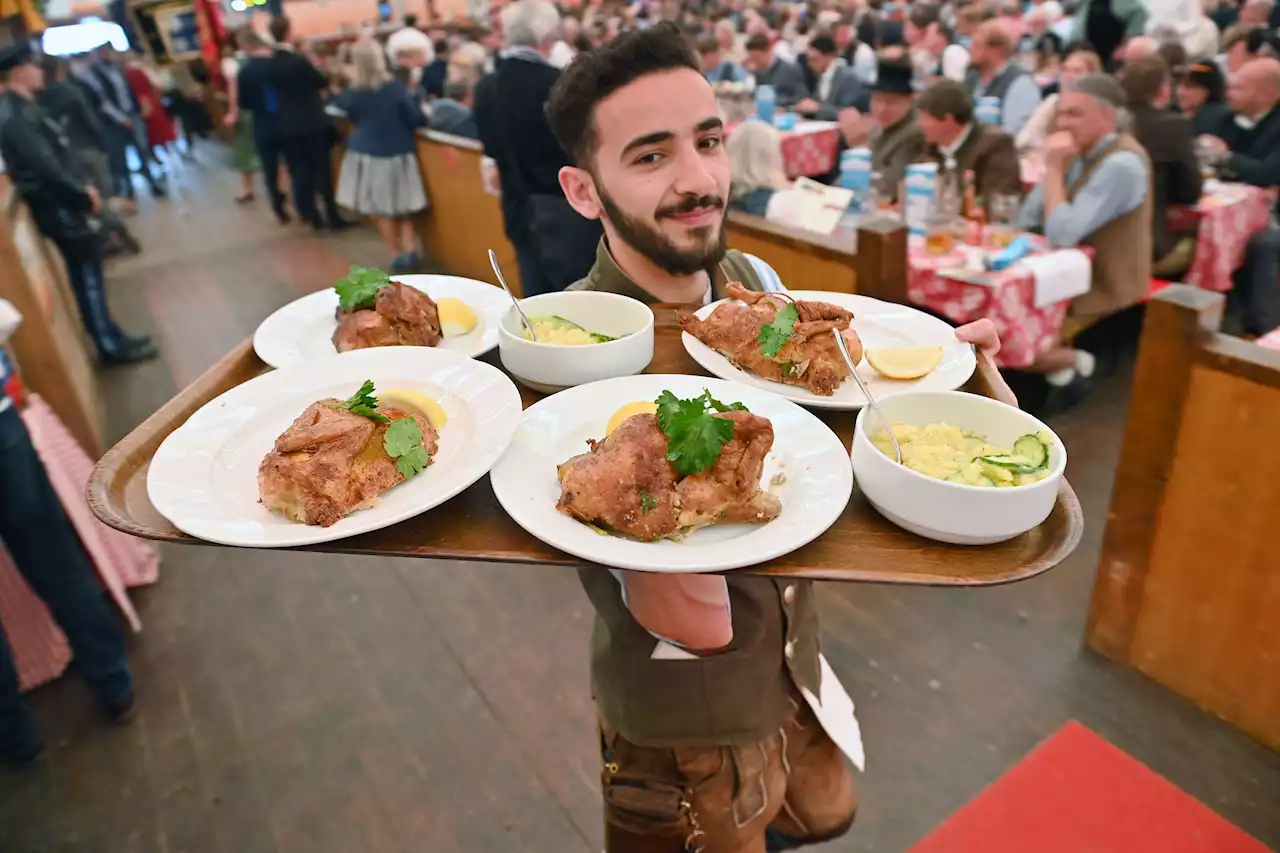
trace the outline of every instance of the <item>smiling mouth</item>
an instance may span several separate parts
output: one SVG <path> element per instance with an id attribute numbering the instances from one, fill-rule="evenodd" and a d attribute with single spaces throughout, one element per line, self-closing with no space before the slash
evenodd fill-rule
<path id="1" fill-rule="evenodd" d="M 683 224 L 700 224 L 713 218 L 720 213 L 721 207 L 714 205 L 704 205 L 689 210 L 669 213 L 665 216 Z"/>

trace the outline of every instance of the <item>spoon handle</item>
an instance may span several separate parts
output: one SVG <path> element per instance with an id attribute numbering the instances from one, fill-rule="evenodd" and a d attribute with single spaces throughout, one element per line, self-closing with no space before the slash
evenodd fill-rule
<path id="1" fill-rule="evenodd" d="M 530 340 L 536 342 L 536 336 L 532 325 L 522 309 L 518 300 L 509 287 L 500 269 L 496 254 L 493 249 L 488 249 L 488 256 L 493 270 L 500 284 L 511 300 L 524 326 L 528 331 Z"/>
<path id="2" fill-rule="evenodd" d="M 893 433 L 889 423 L 876 402 L 864 380 L 857 371 L 856 366 L 852 360 L 845 341 L 839 329 L 833 329 L 832 332 L 836 340 L 838 348 L 854 379 L 863 393 L 868 403 L 880 420 L 894 447 L 896 456 L 895 460 L 901 465 L 902 459 L 901 449 L 897 440 Z"/>

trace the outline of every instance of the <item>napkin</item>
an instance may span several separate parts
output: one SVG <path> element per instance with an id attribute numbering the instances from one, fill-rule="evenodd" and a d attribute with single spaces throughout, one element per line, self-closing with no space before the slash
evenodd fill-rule
<path id="1" fill-rule="evenodd" d="M 1088 292 L 1091 288 L 1092 270 L 1090 258 L 1079 249 L 1064 249 L 1024 258 L 1020 263 L 1033 273 L 1035 282 L 1035 308 L 1043 308 L 1054 303 L 1068 300 Z"/>

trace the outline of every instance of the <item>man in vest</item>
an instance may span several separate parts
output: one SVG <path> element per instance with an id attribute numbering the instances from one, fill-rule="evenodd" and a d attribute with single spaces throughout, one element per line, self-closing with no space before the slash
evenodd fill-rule
<path id="1" fill-rule="evenodd" d="M 907 165 L 917 161 L 923 153 L 926 145 L 922 132 L 913 119 L 913 105 L 916 97 L 913 85 L 913 68 L 904 61 L 882 61 L 878 65 L 876 82 L 871 86 L 870 113 L 875 125 L 870 134 L 869 145 L 872 157 L 872 171 L 881 174 L 882 188 L 888 187 L 891 196 L 896 200 L 898 188 L 904 178 Z M 853 133 L 857 129 L 852 127 L 846 136 L 850 145 L 854 145 Z M 842 114 L 842 132 L 847 123 Z"/>
<path id="2" fill-rule="evenodd" d="M 794 106 L 796 113 L 822 120 L 835 120 L 842 109 L 852 108 L 862 110 L 868 109 L 869 92 L 852 69 L 839 60 L 837 47 L 833 38 L 825 33 L 819 33 L 812 38 L 799 64 L 809 95 Z"/>
<path id="3" fill-rule="evenodd" d="M 936 82 L 916 100 L 915 120 L 928 144 L 926 156 L 938 162 L 941 174 L 954 176 L 958 184 L 966 172 L 974 172 L 976 194 L 989 206 L 992 198 L 997 195 L 1011 195 L 1021 198 L 1023 188 L 1016 149 L 1012 137 L 1001 129 L 975 123 L 973 102 L 963 85 L 944 79 Z"/>
<path id="4" fill-rule="evenodd" d="M 1082 330 L 1115 313 L 1138 303 L 1148 290 L 1152 263 L 1152 220 L 1151 169 L 1147 153 L 1136 140 L 1119 129 L 1126 102 L 1125 92 L 1111 76 L 1097 74 L 1083 77 L 1060 94 L 1055 131 L 1046 142 L 1046 171 L 1042 183 L 1027 197 L 1021 211 L 1021 227 L 1042 231 L 1054 247 L 1089 246 L 1094 250 L 1091 290 L 1072 301 L 1069 320 L 1073 328 Z M 1040 355 L 1033 369 L 1045 374 L 1052 391 L 1045 407 L 1051 411 L 1075 404 L 1084 394 L 1095 363 L 1091 356 L 1064 343 Z"/>
<path id="5" fill-rule="evenodd" d="M 749 38 L 746 43 L 746 68 L 754 77 L 756 86 L 771 85 L 774 89 L 778 109 L 788 109 L 806 98 L 807 92 L 802 72 L 796 64 L 778 55 L 775 46 L 766 34 L 758 33 Z"/>
<path id="6" fill-rule="evenodd" d="M 985 97 L 999 98 L 1001 108 L 1001 127 L 1015 139 L 1040 104 L 1041 96 L 1039 87 L 1032 76 L 1018 64 L 1011 61 L 1016 49 L 1016 42 L 1004 23 L 998 20 L 983 23 L 975 33 L 970 50 L 970 67 L 966 77 L 966 84 L 975 101 Z"/>
<path id="7" fill-rule="evenodd" d="M 580 579 L 597 613 L 592 652 L 593 693 L 599 710 L 606 853 L 651 853 L 700 850 L 709 853 L 756 853 L 835 838 L 850 828 L 858 802 L 845 754 L 861 764 L 861 739 L 846 695 L 819 651 L 816 603 L 811 583 L 742 575 L 674 575 L 593 568 L 580 570 Z M 666 22 L 627 34 L 580 57 L 556 82 L 547 105 L 548 122 L 574 164 L 560 170 L 561 188 L 572 207 L 605 227 L 594 269 L 572 288 L 621 293 L 644 301 L 697 305 L 724 295 L 725 272 L 754 291 L 783 289 L 776 273 L 760 259 L 724 248 L 725 201 L 730 190 L 730 170 L 714 93 L 677 28 Z M 987 323 L 964 332 L 964 339 L 998 345 Z"/>

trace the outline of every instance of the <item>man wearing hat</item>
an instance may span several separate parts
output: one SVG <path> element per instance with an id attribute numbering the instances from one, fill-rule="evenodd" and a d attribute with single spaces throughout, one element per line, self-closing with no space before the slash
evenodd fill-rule
<path id="1" fill-rule="evenodd" d="M 1122 130 L 1127 95 L 1111 76 L 1095 74 L 1081 78 L 1061 93 L 1056 116 L 1057 131 L 1046 140 L 1044 179 L 1025 200 L 1020 217 L 1023 229 L 1042 230 L 1054 247 L 1090 246 L 1094 251 L 1091 290 L 1072 301 L 1068 320 L 1078 331 L 1139 302 L 1148 290 L 1152 264 L 1152 197 L 1150 192 L 1151 168 L 1147 153 L 1134 138 Z M 1051 390 L 1046 409 L 1066 407 L 1083 396 L 1094 361 L 1064 343 L 1040 355 L 1032 369 L 1045 374 Z"/>
<path id="2" fill-rule="evenodd" d="M 884 186 L 897 188 L 904 178 L 907 165 L 920 159 L 926 148 L 925 138 L 913 119 L 913 108 L 916 95 L 913 85 L 913 68 L 908 61 L 881 61 L 878 66 L 877 77 L 870 98 L 870 112 L 876 124 L 869 141 L 872 158 L 872 170 L 881 174 Z"/>
<path id="3" fill-rule="evenodd" d="M 108 311 L 102 265 L 103 226 L 98 216 L 102 206 L 102 198 L 84 173 L 62 130 L 35 101 L 35 94 L 43 87 L 43 72 L 25 40 L 0 49 L 0 84 L 5 89 L 0 95 L 0 152 L 16 189 L 27 204 L 40 231 L 55 243 L 62 254 L 83 322 L 105 365 L 124 364 L 154 357 L 158 351 L 149 338 L 131 338 L 116 323 Z"/>

